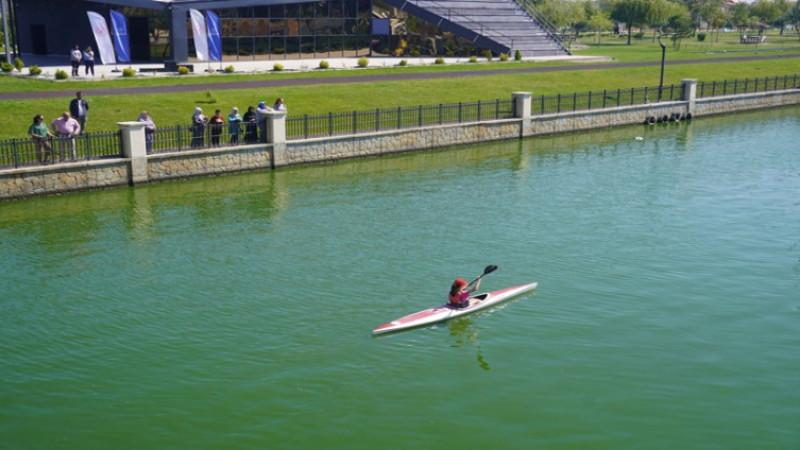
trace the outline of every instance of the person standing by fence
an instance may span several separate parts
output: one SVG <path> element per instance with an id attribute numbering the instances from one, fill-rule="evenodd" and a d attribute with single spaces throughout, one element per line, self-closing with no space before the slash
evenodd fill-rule
<path id="1" fill-rule="evenodd" d="M 71 117 L 69 112 L 65 111 L 60 117 L 51 122 L 51 129 L 58 138 L 60 157 L 61 161 L 65 160 L 67 150 L 72 160 L 76 159 L 75 139 L 74 138 L 80 134 L 81 128 L 80 123 Z"/>
<path id="2" fill-rule="evenodd" d="M 221 137 L 224 121 L 224 120 L 221 114 L 221 110 L 217 109 L 214 114 L 209 120 L 209 124 L 211 136 L 211 142 L 212 146 L 216 147 L 220 145 L 220 135 Z"/>
<path id="3" fill-rule="evenodd" d="M 81 130 L 81 134 L 84 134 L 86 125 L 89 106 L 88 102 L 83 98 L 82 91 L 78 91 L 76 94 L 76 98 L 72 100 L 69 105 L 70 114 L 77 120 L 80 125 Z"/>
<path id="4" fill-rule="evenodd" d="M 244 137 L 245 143 L 253 143 L 257 142 L 257 122 L 255 110 L 253 106 L 249 106 L 243 117 L 243 121 L 245 124 L 245 135 Z"/>
<path id="5" fill-rule="evenodd" d="M 229 129 L 230 140 L 230 144 L 234 145 L 238 145 L 239 141 L 239 135 L 241 130 L 240 125 L 242 121 L 242 118 L 237 107 L 233 107 L 231 112 L 228 117 Z"/>
<path id="6" fill-rule="evenodd" d="M 29 127 L 28 132 L 35 144 L 35 148 L 37 159 L 40 164 L 47 162 L 48 157 L 50 157 L 52 162 L 52 153 L 51 138 L 55 137 L 48 129 L 44 122 L 44 117 L 40 113 L 33 117 L 33 122 Z M 42 158 L 42 150 L 44 147 L 44 158 Z"/>
<path id="7" fill-rule="evenodd" d="M 149 115 L 149 111 L 142 111 L 138 117 L 137 121 L 144 124 L 145 139 L 146 147 L 146 153 L 148 154 L 152 152 L 152 149 L 156 127 L 152 119 Z"/>
<path id="8" fill-rule="evenodd" d="M 204 148 L 204 139 L 205 125 L 208 121 L 207 117 L 203 113 L 202 108 L 196 106 L 192 118 L 192 141 L 191 148 Z"/>
<path id="9" fill-rule="evenodd" d="M 263 143 L 267 142 L 266 123 L 266 119 L 267 113 L 272 111 L 272 108 L 266 105 L 266 102 L 261 101 L 258 105 L 256 112 L 256 116 L 259 129 L 259 140 Z"/>

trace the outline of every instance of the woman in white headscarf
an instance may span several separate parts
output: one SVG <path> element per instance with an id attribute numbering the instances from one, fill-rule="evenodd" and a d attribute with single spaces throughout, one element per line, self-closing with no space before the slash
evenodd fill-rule
<path id="1" fill-rule="evenodd" d="M 242 118 L 237 107 L 233 107 L 231 112 L 228 117 L 230 139 L 230 143 L 234 145 L 238 145 L 239 139 L 240 129 L 241 131 L 240 125 L 242 122 Z"/>
<path id="2" fill-rule="evenodd" d="M 137 121 L 144 124 L 145 126 L 146 152 L 149 154 L 152 150 L 152 146 L 154 139 L 154 135 L 156 127 L 153 121 L 149 115 L 148 111 L 142 111 L 138 117 Z"/>
<path id="3" fill-rule="evenodd" d="M 202 109 L 200 107 L 196 107 L 193 114 L 192 119 L 192 148 L 204 148 L 204 139 L 205 125 L 208 121 L 207 117 L 203 113 Z"/>

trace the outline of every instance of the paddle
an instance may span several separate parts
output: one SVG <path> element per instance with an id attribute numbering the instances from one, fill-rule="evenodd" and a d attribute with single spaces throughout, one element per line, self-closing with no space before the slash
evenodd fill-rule
<path id="1" fill-rule="evenodd" d="M 497 270 L 498 266 L 494 265 L 489 265 L 487 266 L 486 266 L 483 273 L 474 280 L 467 285 L 468 288 L 470 286 L 479 280 L 484 276 Z"/>

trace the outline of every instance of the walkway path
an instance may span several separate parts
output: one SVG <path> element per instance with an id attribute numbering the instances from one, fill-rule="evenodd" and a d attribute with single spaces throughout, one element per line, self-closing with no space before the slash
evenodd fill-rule
<path id="1" fill-rule="evenodd" d="M 209 90 L 269 88 L 274 87 L 308 85 L 357 83 L 364 82 L 411 80 L 496 75 L 520 73 L 534 73 L 581 70 L 613 69 L 633 67 L 659 66 L 661 62 L 630 62 L 628 63 L 594 64 L 572 64 L 557 66 L 475 70 L 453 72 L 403 73 L 400 69 L 398 73 L 373 75 L 341 76 L 325 78 L 299 78 L 272 80 L 258 80 L 234 82 L 223 82 L 120 88 L 109 88 L 83 89 L 85 95 L 93 97 L 107 95 L 129 95 L 134 94 L 202 91 Z M 666 66 L 718 63 L 775 59 L 799 59 L 800 54 L 781 54 L 740 57 L 729 57 L 709 59 L 668 61 Z M 50 91 L 0 93 L 0 100 L 15 100 L 72 97 L 78 85 L 68 90 Z M 284 61 L 262 62 L 261 65 L 278 62 L 284 65 Z"/>

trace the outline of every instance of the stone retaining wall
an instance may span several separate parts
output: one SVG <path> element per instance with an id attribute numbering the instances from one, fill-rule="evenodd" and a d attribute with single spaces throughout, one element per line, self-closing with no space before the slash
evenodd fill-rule
<path id="1" fill-rule="evenodd" d="M 58 164 L 0 171 L 0 200 L 58 193 L 142 184 L 180 178 L 186 178 L 324 162 L 352 158 L 366 157 L 491 141 L 515 139 L 642 123 L 648 118 L 690 114 L 694 117 L 800 104 L 800 90 L 796 89 L 700 99 L 695 98 L 695 80 L 684 80 L 682 100 L 677 101 L 535 116 L 531 116 L 531 93 L 514 93 L 513 98 L 519 118 L 473 123 L 454 124 L 302 140 L 285 141 L 285 113 L 275 112 L 267 119 L 269 143 L 161 154 L 146 155 L 143 125 L 136 122 L 118 124 L 123 133 L 124 158 Z"/>

